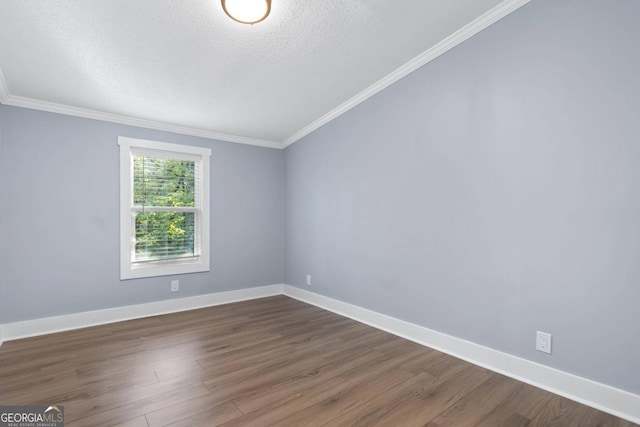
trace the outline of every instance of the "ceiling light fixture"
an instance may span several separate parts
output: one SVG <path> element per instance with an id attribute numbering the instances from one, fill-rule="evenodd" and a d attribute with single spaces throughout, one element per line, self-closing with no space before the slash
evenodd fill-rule
<path id="1" fill-rule="evenodd" d="M 271 0 L 221 0 L 223 9 L 230 18 L 238 22 L 245 24 L 255 24 L 264 20 L 268 17 L 271 9 Z"/>

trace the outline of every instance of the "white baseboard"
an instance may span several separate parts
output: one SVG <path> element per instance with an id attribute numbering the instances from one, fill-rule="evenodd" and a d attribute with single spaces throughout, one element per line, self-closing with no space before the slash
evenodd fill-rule
<path id="1" fill-rule="evenodd" d="M 128 320 L 165 314 L 237 302 L 282 294 L 283 285 L 277 284 L 273 285 L 189 297 L 114 308 L 58 316 L 10 323 L 0 325 L 0 346 L 3 341 L 8 341 L 76 329 Z"/>
<path id="2" fill-rule="evenodd" d="M 477 365 L 611 414 L 635 423 L 640 424 L 640 395 L 634 394 L 505 353 L 379 313 L 288 285 L 283 285 L 283 293 L 288 296 L 355 320 L 420 344 L 443 352 Z"/>
<path id="3" fill-rule="evenodd" d="M 630 421 L 640 425 L 640 395 L 631 393 L 533 362 L 414 324 L 298 288 L 287 285 L 272 285 L 129 306 L 9 323 L 0 326 L 0 345 L 6 341 L 105 324 L 219 305 L 283 294 L 426 346 L 443 352 L 491 370 Z"/>

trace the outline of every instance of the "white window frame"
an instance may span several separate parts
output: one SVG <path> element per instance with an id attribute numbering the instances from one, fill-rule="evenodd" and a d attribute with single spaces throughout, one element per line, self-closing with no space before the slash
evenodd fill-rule
<path id="1" fill-rule="evenodd" d="M 118 144 L 120 149 L 120 280 L 181 274 L 210 271 L 210 162 L 211 150 L 207 148 L 123 137 L 118 137 Z M 196 257 L 183 260 L 167 260 L 148 263 L 136 263 L 132 261 L 132 251 L 135 245 L 134 224 L 133 216 L 136 209 L 133 204 L 133 154 L 140 151 L 147 152 L 151 155 L 173 158 L 183 158 L 199 162 L 199 193 L 201 210 L 197 216 L 201 219 L 196 224 L 199 253 Z"/>

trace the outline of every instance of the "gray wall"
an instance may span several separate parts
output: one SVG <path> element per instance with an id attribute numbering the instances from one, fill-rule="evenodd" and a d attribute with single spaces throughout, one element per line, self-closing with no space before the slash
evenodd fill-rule
<path id="1" fill-rule="evenodd" d="M 0 255 L 0 323 L 190 296 L 279 283 L 283 282 L 283 200 L 284 156 L 281 150 L 229 143 L 0 105 L 2 117 L 2 145 L 0 151 L 0 204 L 2 208 Z M 211 272 L 186 275 L 119 281 L 119 156 L 118 135 L 212 148 L 211 170 Z M 170 294 L 170 279 L 180 278 L 181 292 Z"/>
<path id="2" fill-rule="evenodd" d="M 285 208 L 285 279 L 287 283 L 640 394 L 640 140 L 640 2 L 633 0 L 534 0 L 511 15 L 286 149 Z M 554 335 L 554 354 L 549 356 L 534 350 L 536 329 Z M 313 287 L 304 286 L 306 273 L 313 275 Z"/>
<path id="3" fill-rule="evenodd" d="M 4 187 L 0 182 L 0 325 L 2 324 L 3 290 L 2 291 L 4 280 L 3 278 L 5 269 L 5 263 L 2 256 L 3 252 L 2 248 L 4 239 L 3 234 L 3 230 L 5 230 L 4 218 L 4 205 L 2 202 L 4 199 L 3 192 L 4 194 Z M 1 174 L 3 163 L 2 159 L 4 155 L 2 146 L 3 128 L 3 107 L 0 103 L 0 174 Z M 2 332 L 0 326 L 0 343 L 2 343 Z"/>

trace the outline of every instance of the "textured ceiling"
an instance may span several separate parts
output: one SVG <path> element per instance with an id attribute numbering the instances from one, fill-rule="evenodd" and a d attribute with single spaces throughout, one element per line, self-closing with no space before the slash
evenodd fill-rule
<path id="1" fill-rule="evenodd" d="M 219 0 L 176 1 L 172 0 L 0 0 L 0 68 L 6 82 L 5 99 L 38 101 L 140 119 L 226 135 L 228 140 L 241 139 L 282 143 L 342 104 L 489 11 L 501 7 L 502 0 L 329 0 L 315 1 L 273 0 L 272 13 L 266 21 L 253 26 L 238 24 L 224 15 Z"/>

